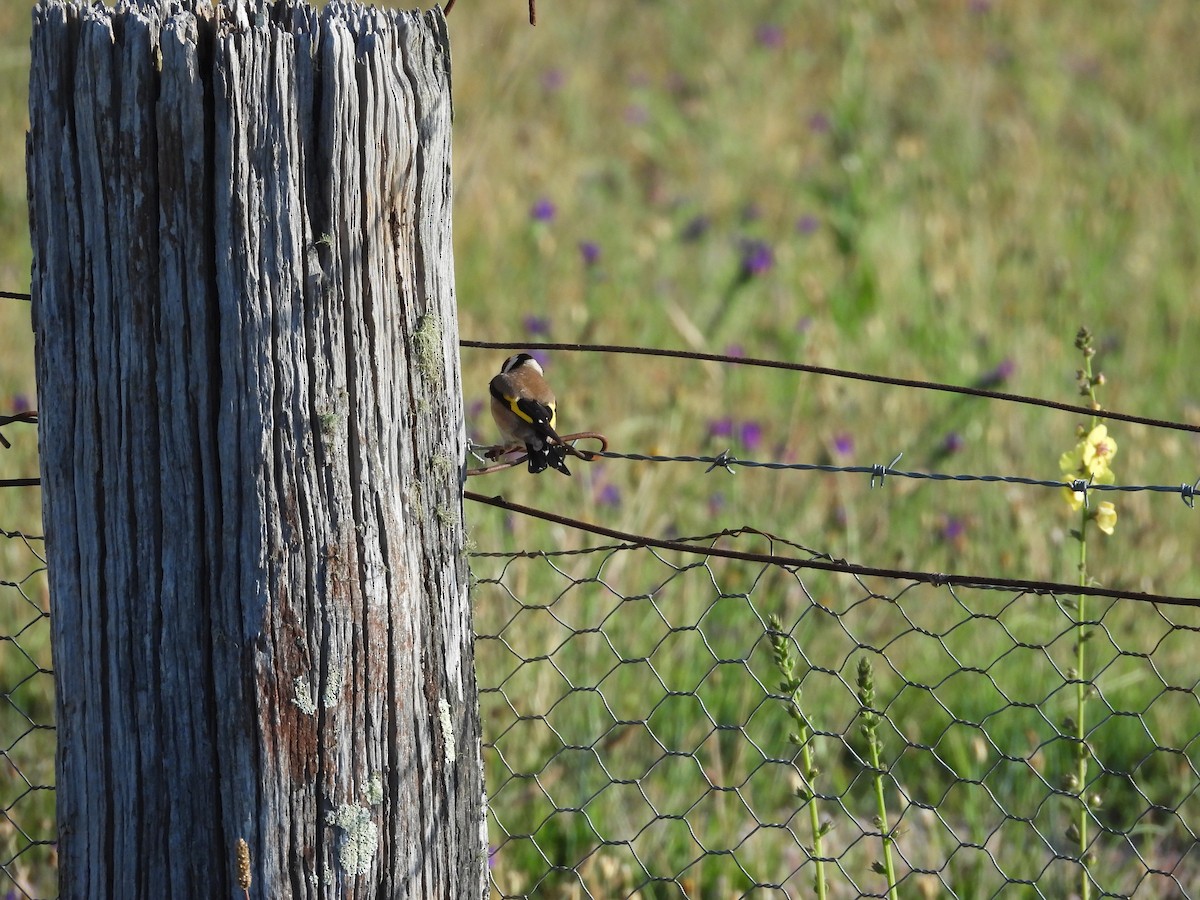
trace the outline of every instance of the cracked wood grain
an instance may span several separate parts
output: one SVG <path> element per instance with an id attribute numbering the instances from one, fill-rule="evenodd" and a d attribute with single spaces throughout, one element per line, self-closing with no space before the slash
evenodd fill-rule
<path id="1" fill-rule="evenodd" d="M 450 79 L 448 38 L 441 12 L 392 13 L 335 1 L 320 11 L 301 4 L 171 2 L 110 8 L 44 0 L 34 8 L 28 165 L 42 472 L 57 693 L 60 886 L 62 897 L 239 897 L 234 846 L 240 837 L 249 845 L 254 891 L 287 897 L 482 897 L 486 865 L 478 716 L 460 510 L 465 447 L 450 239 Z"/>

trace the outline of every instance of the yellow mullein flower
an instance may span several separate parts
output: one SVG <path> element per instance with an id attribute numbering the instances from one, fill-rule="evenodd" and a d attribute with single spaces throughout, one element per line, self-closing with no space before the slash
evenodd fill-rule
<path id="1" fill-rule="evenodd" d="M 1063 474 L 1071 477 L 1088 478 L 1097 483 L 1111 483 L 1110 463 L 1117 451 L 1117 442 L 1109 436 L 1105 425 L 1099 424 L 1071 450 L 1061 455 L 1059 463 Z"/>
<path id="2" fill-rule="evenodd" d="M 1117 450 L 1117 442 L 1108 434 L 1106 425 L 1101 424 L 1094 427 L 1073 449 L 1061 455 L 1059 463 L 1064 479 L 1070 481 L 1080 480 L 1088 483 L 1105 485 L 1114 483 L 1115 477 L 1109 465 Z M 1116 516 L 1113 504 L 1107 502 L 1098 506 L 1104 511 L 1093 515 L 1099 526 L 1103 515 L 1103 521 L 1108 527 L 1101 526 L 1102 531 L 1111 535 Z M 1072 510 L 1078 511 L 1084 503 L 1085 491 L 1068 488 L 1064 488 L 1065 499 Z"/>
<path id="3" fill-rule="evenodd" d="M 1098 528 L 1104 533 L 1108 535 L 1113 534 L 1117 518 L 1117 514 L 1113 503 L 1108 501 L 1104 501 L 1097 504 L 1094 512 L 1092 515 Z"/>
<path id="4" fill-rule="evenodd" d="M 1094 427 L 1083 442 L 1082 457 L 1082 462 L 1087 471 L 1097 480 L 1102 473 L 1108 473 L 1111 461 L 1117 451 L 1117 442 L 1109 436 L 1105 425 L 1101 424 Z M 1102 481 L 1098 483 L 1111 483 L 1111 481 Z"/>

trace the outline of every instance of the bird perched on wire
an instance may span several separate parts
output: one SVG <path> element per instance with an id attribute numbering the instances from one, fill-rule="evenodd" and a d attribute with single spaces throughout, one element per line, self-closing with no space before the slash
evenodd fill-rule
<path id="1" fill-rule="evenodd" d="M 537 474 L 551 466 L 566 475 L 571 474 L 565 463 L 567 447 L 555 430 L 556 418 L 555 396 L 546 381 L 540 364 L 528 353 L 520 353 L 505 360 L 499 373 L 490 381 L 491 412 L 504 440 L 510 445 L 524 444 L 527 452 L 529 473 Z"/>

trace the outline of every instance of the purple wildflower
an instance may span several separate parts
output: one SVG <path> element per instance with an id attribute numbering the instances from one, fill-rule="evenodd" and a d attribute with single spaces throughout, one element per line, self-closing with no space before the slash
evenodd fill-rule
<path id="1" fill-rule="evenodd" d="M 745 348 L 740 344 L 735 343 L 725 346 L 725 355 L 735 358 L 741 358 L 745 357 Z"/>
<path id="2" fill-rule="evenodd" d="M 548 318 L 534 315 L 526 315 L 523 320 L 523 326 L 528 335 L 547 335 L 550 331 L 550 321 Z"/>
<path id="3" fill-rule="evenodd" d="M 774 262 L 772 250 L 766 242 L 755 239 L 749 239 L 742 242 L 741 269 L 741 277 L 746 280 L 763 275 L 770 270 Z"/>
<path id="4" fill-rule="evenodd" d="M 808 127 L 813 133 L 820 134 L 828 133 L 831 129 L 831 122 L 828 116 L 822 112 L 815 112 L 808 117 Z"/>
<path id="5" fill-rule="evenodd" d="M 591 241 L 580 241 L 578 247 L 584 265 L 590 268 L 595 266 L 598 262 L 601 254 L 600 246 L 595 242 Z"/>
<path id="6" fill-rule="evenodd" d="M 957 541 L 962 538 L 966 530 L 966 523 L 960 518 L 953 516 L 947 516 L 943 522 L 940 534 L 941 539 L 945 542 L 952 543 Z"/>
<path id="7" fill-rule="evenodd" d="M 532 336 L 537 335 L 548 335 L 550 332 L 550 322 L 549 318 L 532 315 L 526 315 L 523 322 L 526 333 Z"/>
<path id="8" fill-rule="evenodd" d="M 992 369 L 985 373 L 977 380 L 976 385 L 981 388 L 988 389 L 1002 385 L 1012 376 L 1015 370 L 1015 363 L 1009 358 L 1005 358 Z"/>
<path id="9" fill-rule="evenodd" d="M 619 489 L 613 483 L 607 483 L 596 493 L 596 501 L 599 505 L 604 506 L 616 507 L 620 505 L 621 498 Z"/>
<path id="10" fill-rule="evenodd" d="M 798 320 L 795 327 L 796 332 L 802 334 L 807 333 L 812 327 L 813 323 L 813 319 L 811 316 L 805 315 Z"/>
<path id="11" fill-rule="evenodd" d="M 763 432 L 762 426 L 759 422 L 751 420 L 741 423 L 739 430 L 741 442 L 745 449 L 752 452 L 757 451 L 761 445 Z"/>
<path id="12" fill-rule="evenodd" d="M 764 23 L 757 28 L 755 34 L 755 39 L 759 46 L 769 49 L 776 49 L 782 46 L 784 42 L 784 32 L 779 26 L 768 23 Z"/>
<path id="13" fill-rule="evenodd" d="M 557 67 L 548 69 L 541 75 L 541 87 L 548 93 L 553 93 L 559 91 L 564 87 L 566 80 L 566 76 L 563 70 Z"/>
<path id="14" fill-rule="evenodd" d="M 966 444 L 961 434 L 955 431 L 950 431 L 944 437 L 941 443 L 940 450 L 940 455 L 951 455 L 961 451 Z"/>
<path id="15" fill-rule="evenodd" d="M 838 456 L 845 457 L 851 455 L 854 450 L 854 441 L 852 436 L 844 431 L 835 435 L 833 442 L 834 453 Z"/>
<path id="16" fill-rule="evenodd" d="M 724 418 L 710 421 L 708 426 L 709 436 L 713 438 L 731 438 L 734 432 L 734 424 L 732 418 Z"/>
<path id="17" fill-rule="evenodd" d="M 810 235 L 816 232 L 820 226 L 820 220 L 814 215 L 806 213 L 801 216 L 796 223 L 796 231 L 802 235 Z"/>
<path id="18" fill-rule="evenodd" d="M 20 413 L 30 411 L 32 408 L 30 398 L 26 394 L 18 392 L 14 394 L 11 401 L 13 413 Z"/>
<path id="19" fill-rule="evenodd" d="M 534 221 L 543 222 L 551 222 L 555 218 L 557 210 L 555 206 L 548 198 L 542 197 L 537 200 L 530 209 L 530 216 Z"/>

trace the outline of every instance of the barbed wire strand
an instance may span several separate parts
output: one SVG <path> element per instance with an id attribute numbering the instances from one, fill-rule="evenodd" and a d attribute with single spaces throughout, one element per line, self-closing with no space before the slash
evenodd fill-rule
<path id="1" fill-rule="evenodd" d="M 1085 504 L 1090 491 L 1177 493 L 1189 508 L 1194 508 L 1195 498 L 1200 489 L 1200 479 L 1191 484 L 1183 483 L 1177 486 L 1136 484 L 1130 485 L 1100 484 L 1083 480 L 1059 481 L 1011 475 L 998 475 L 956 474 L 898 470 L 893 467 L 902 454 L 887 465 L 882 464 L 841 466 L 829 464 L 774 462 L 740 459 L 727 450 L 715 456 L 681 455 L 677 456 L 651 455 L 613 451 L 596 451 L 596 457 L 660 463 L 699 463 L 708 465 L 708 472 L 720 467 L 733 474 L 731 466 L 774 470 L 811 471 L 838 474 L 867 474 L 871 476 L 873 487 L 876 479 L 881 481 L 887 477 L 898 477 L 920 480 L 1014 484 L 1057 489 L 1064 488 L 1084 494 Z"/>
<path id="2" fill-rule="evenodd" d="M 1063 583 L 998 577 L 940 573 L 872 567 L 852 564 L 842 560 L 804 559 L 710 547 L 702 547 L 680 541 L 656 538 L 612 529 L 577 519 L 510 502 L 499 496 L 489 497 L 466 490 L 464 497 L 475 502 L 642 547 L 647 547 L 796 568 L 814 569 L 849 574 L 857 577 L 872 576 L 925 583 L 935 586 L 953 586 L 997 590 L 1013 590 L 1034 594 L 1084 595 L 1188 607 L 1200 607 L 1200 597 L 1183 597 L 1096 586 L 1082 586 Z"/>
<path id="3" fill-rule="evenodd" d="M 13 299 L 18 300 L 31 301 L 31 294 L 27 293 L 6 291 L 0 290 L 0 298 L 7 299 Z"/>
<path id="4" fill-rule="evenodd" d="M 952 393 L 1040 407 L 1091 417 L 1095 416 L 1154 427 L 1200 434 L 1200 425 L 1129 414 L 1107 409 L 1095 410 L 1088 407 L 1029 396 L 995 391 L 989 389 L 873 374 L 786 361 L 678 350 L 619 345 L 568 343 L 521 343 L 468 340 L 462 339 L 459 346 L 477 349 L 567 351 L 654 356 L 792 371 L 901 387 Z"/>
<path id="5" fill-rule="evenodd" d="M 0 529 L 0 537 L 7 539 L 13 539 L 20 540 L 28 546 L 31 542 L 44 542 L 44 535 L 34 534 L 29 534 L 20 530 L 14 530 Z"/>
<path id="6" fill-rule="evenodd" d="M 0 428 L 11 424 L 37 424 L 37 412 L 32 410 L 28 410 L 12 415 L 0 415 Z M 11 444 L 0 432 L 0 446 L 6 449 L 11 449 Z"/>

